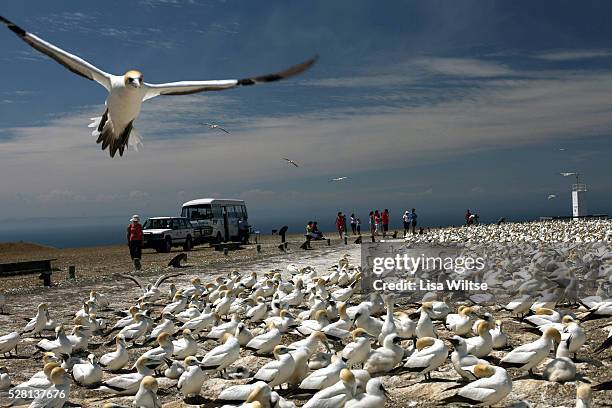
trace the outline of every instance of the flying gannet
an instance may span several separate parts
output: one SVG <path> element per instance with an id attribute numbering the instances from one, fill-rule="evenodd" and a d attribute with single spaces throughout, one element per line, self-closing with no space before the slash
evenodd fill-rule
<path id="1" fill-rule="evenodd" d="M 58 62 L 74 73 L 78 75 L 97 82 L 109 92 L 106 102 L 106 109 L 101 117 L 92 118 L 93 122 L 89 127 L 94 128 L 92 135 L 97 137 L 97 143 L 102 145 L 102 150 L 109 148 L 110 157 L 114 157 L 118 151 L 121 157 L 128 146 L 136 149 L 141 142 L 140 137 L 134 127 L 134 123 L 138 116 L 143 102 L 160 95 L 183 95 L 208 91 L 218 91 L 236 87 L 276 81 L 301 73 L 313 65 L 318 57 L 312 58 L 304 62 L 277 73 L 240 79 L 196 81 L 185 81 L 157 84 L 144 83 L 142 72 L 135 70 L 129 70 L 123 75 L 113 75 L 103 71 L 90 63 L 26 31 L 0 15 L 0 21 L 30 46 Z"/>

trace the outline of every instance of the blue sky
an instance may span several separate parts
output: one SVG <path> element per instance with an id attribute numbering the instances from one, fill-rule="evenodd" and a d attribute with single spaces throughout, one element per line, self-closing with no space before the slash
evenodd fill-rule
<path id="1" fill-rule="evenodd" d="M 318 54 L 320 61 L 307 74 L 278 83 L 216 93 L 157 98 L 145 103 L 136 127 L 145 139 L 143 149 L 112 160 L 100 150 L 88 128 L 89 118 L 102 114 L 105 89 L 77 76 L 29 47 L 6 29 L 0 30 L 2 73 L 0 77 L 0 218 L 128 216 L 135 212 L 150 215 L 174 214 L 187 199 L 206 196 L 238 197 L 247 200 L 254 224 L 271 225 L 281 221 L 295 226 L 314 218 L 331 227 L 335 211 L 358 212 L 365 221 L 368 209 L 390 208 L 397 221 L 405 208 L 416 207 L 424 225 L 460 223 L 466 207 L 479 212 L 483 220 L 536 218 L 541 215 L 568 215 L 570 210 L 569 180 L 557 175 L 561 171 L 579 171 L 589 186 L 590 212 L 612 213 L 612 182 L 610 178 L 612 151 L 612 26 L 607 22 L 612 10 L 610 2 L 528 1 L 234 1 L 158 0 L 93 2 L 3 1 L 2 14 L 22 27 L 112 73 L 121 74 L 132 68 L 142 71 L 147 82 L 231 78 L 273 72 Z M 211 133 L 201 122 L 221 122 L 232 134 Z M 341 184 L 327 183 L 328 178 L 349 175 L 353 180 Z M 302 164 L 296 170 L 279 159 L 287 156 Z M 558 199 L 547 201 L 547 194 L 556 194 Z"/>

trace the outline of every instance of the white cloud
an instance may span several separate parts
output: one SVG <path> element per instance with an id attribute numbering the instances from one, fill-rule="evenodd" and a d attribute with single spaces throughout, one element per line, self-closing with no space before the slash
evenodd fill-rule
<path id="1" fill-rule="evenodd" d="M 521 146 L 579 136 L 586 138 L 612 132 L 612 101 L 609 97 L 612 80 L 611 72 L 562 72 L 521 79 L 505 79 L 493 75 L 504 70 L 486 68 L 480 73 L 493 76 L 452 99 L 442 99 L 433 93 L 429 104 L 388 107 L 345 108 L 279 117 L 250 117 L 229 135 L 213 135 L 196 121 L 207 116 L 222 117 L 227 109 L 231 109 L 231 98 L 204 95 L 162 98 L 144 105 L 142 116 L 136 125 L 144 137 L 144 146 L 138 154 L 129 150 L 126 157 L 112 159 L 96 145 L 87 128 L 88 118 L 99 115 L 103 107 L 86 107 L 79 112 L 59 117 L 43 126 L 28 126 L 0 130 L 16 135 L 11 140 L 0 142 L 0 173 L 14 175 L 3 179 L 0 206 L 13 202 L 14 212 L 21 211 L 15 198 L 17 193 L 49 199 L 67 199 L 71 193 L 89 206 L 88 210 L 103 215 L 127 211 L 143 201 L 153 212 L 177 208 L 185 198 L 221 195 L 247 198 L 263 207 L 277 203 L 302 204 L 322 200 L 337 201 L 339 192 L 333 191 L 326 181 L 331 175 L 360 173 L 367 162 L 367 171 L 383 170 L 392 167 L 428 164 L 471 152 Z M 285 153 L 302 164 L 298 169 L 287 168 L 280 158 Z M 356 181 L 349 186 L 336 187 L 340 192 L 364 188 Z M 53 195 L 48 190 L 49 184 L 55 186 Z M 424 196 L 433 192 L 424 187 Z M 409 98 L 410 90 L 402 90 Z"/>
<path id="2" fill-rule="evenodd" d="M 53 189 L 53 190 L 38 195 L 37 198 L 39 201 L 45 204 L 59 204 L 72 203 L 76 201 L 83 201 L 84 198 L 70 190 L 58 189 Z"/>
<path id="3" fill-rule="evenodd" d="M 567 61 L 589 59 L 611 57 L 612 55 L 612 50 L 600 49 L 590 50 L 564 50 L 550 51 L 542 53 L 535 55 L 535 59 L 536 58 L 544 60 L 557 62 L 562 61 Z"/>

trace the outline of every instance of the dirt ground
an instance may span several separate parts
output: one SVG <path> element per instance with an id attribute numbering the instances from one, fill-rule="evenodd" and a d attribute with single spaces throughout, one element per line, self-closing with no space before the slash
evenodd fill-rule
<path id="1" fill-rule="evenodd" d="M 113 310 L 126 310 L 140 294 L 133 282 L 119 278 L 116 274 L 127 272 L 131 269 L 126 247 L 122 246 L 61 250 L 20 244 L 0 246 L 1 261 L 42 258 L 56 258 L 54 265 L 61 269 L 52 276 L 58 285 L 52 288 L 42 288 L 37 277 L 0 279 L 0 287 L 7 297 L 7 314 L 0 315 L 0 335 L 23 328 L 27 320 L 35 315 L 37 305 L 42 302 L 48 302 L 51 317 L 71 327 L 68 323 L 92 288 L 108 296 Z M 236 269 L 246 274 L 254 271 L 261 273 L 274 269 L 285 271 L 288 264 L 293 263 L 299 266 L 313 265 L 322 273 L 347 252 L 352 262 L 359 262 L 360 246 L 351 244 L 346 246 L 336 239 L 329 248 L 326 243 L 317 243 L 312 251 L 299 250 L 300 236 L 291 236 L 288 252 L 284 253 L 277 248 L 278 237 L 262 237 L 262 252 L 258 253 L 254 247 L 231 253 L 227 256 L 202 247 L 190 253 L 184 276 L 171 279 L 178 287 L 187 286 L 192 277 L 199 276 L 204 282 Z M 452 394 L 444 390 L 456 384 L 457 376 L 448 360 L 442 367 L 433 373 L 431 383 L 401 372 L 383 377 L 383 382 L 390 394 L 387 407 L 435 407 L 439 400 Z M 498 406 L 517 407 L 575 407 L 576 382 L 558 384 L 536 379 L 521 378 L 522 374 L 511 370 L 514 381 L 513 392 Z M 583 326 L 587 334 L 587 342 L 578 355 L 580 361 L 577 365 L 579 377 L 594 384 L 611 379 L 612 349 L 596 355 L 593 350 L 603 342 L 612 323 L 612 319 L 585 322 Z M 211 375 L 204 385 L 200 405 L 188 405 L 183 402 L 175 386 L 176 381 L 160 378 L 160 395 L 165 407 L 218 406 L 214 400 L 220 390 L 230 385 L 243 383 L 247 380 L 225 380 Z M 40 340 L 27 338 L 21 342 L 18 358 L 0 358 L 0 365 L 7 366 L 14 385 L 24 381 L 41 368 L 40 356 L 34 346 Z M 131 407 L 131 399 L 112 397 L 95 390 L 89 390 L 73 385 L 70 394 L 70 402 L 73 406 L 100 407 L 107 401 Z M 505 329 L 510 335 L 512 346 L 536 339 L 536 335 L 519 330 L 521 324 L 496 306 L 482 309 L 505 321 Z M 179 251 L 162 255 L 147 250 L 144 257 L 144 271 L 139 275 L 150 282 L 165 270 L 167 261 Z M 242 357 L 232 367 L 244 366 L 253 372 L 270 359 L 262 357 L 254 357 L 242 350 Z M 594 407 L 612 403 L 612 391 L 594 393 Z M 76 265 L 78 280 L 65 280 L 67 265 Z M 203 355 L 217 344 L 209 340 L 200 342 L 199 355 Z M 117 319 L 109 310 L 98 313 L 112 324 Z M 146 348 L 132 348 L 130 352 L 132 363 Z M 94 352 L 99 356 L 113 349 L 103 345 Z M 450 334 L 438 324 L 438 332 L 444 339 Z M 295 341 L 295 336 L 286 335 L 283 342 Z M 416 306 L 405 306 L 406 311 L 416 311 Z M 505 351 L 492 353 L 496 357 L 502 357 Z M 306 400 L 292 398 L 300 406 Z M 544 363 L 534 371 L 541 374 Z M 91 342 L 102 343 L 102 339 L 94 338 Z M 112 375 L 105 372 L 105 379 Z M 352 303 L 360 302 L 358 297 Z M 337 344 L 337 350 L 344 346 Z"/>

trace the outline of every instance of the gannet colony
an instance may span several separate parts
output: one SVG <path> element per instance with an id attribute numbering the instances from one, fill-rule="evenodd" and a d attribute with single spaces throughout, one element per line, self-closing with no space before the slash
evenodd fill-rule
<path id="1" fill-rule="evenodd" d="M 387 293 L 365 292 L 361 282 L 365 273 L 356 254 L 343 256 L 346 246 L 335 252 L 327 267 L 277 263 L 275 270 L 236 270 L 214 276 L 205 271 L 189 276 L 167 273 L 148 284 L 142 276 L 117 277 L 120 287 L 104 292 L 104 286 L 72 295 L 83 298 L 81 309 L 65 312 L 59 299 L 40 303 L 34 316 L 22 313 L 33 299 L 7 293 L 2 308 L 12 319 L 3 319 L 0 335 L 0 399 L 1 406 L 61 407 L 69 402 L 88 407 L 142 407 L 223 406 L 261 408 L 302 406 L 312 408 L 407 406 L 538 406 L 595 407 L 612 400 L 610 392 L 612 301 L 609 295 L 612 282 L 611 221 L 582 221 L 513 224 L 448 228 L 406 238 L 406 243 L 459 242 L 487 245 L 496 260 L 475 278 L 494 289 L 491 293 L 456 299 L 452 294 L 429 292 L 417 303 Z M 587 283 L 585 291 L 575 290 L 578 282 Z M 48 289 L 39 296 L 49 296 L 54 289 Z"/>

